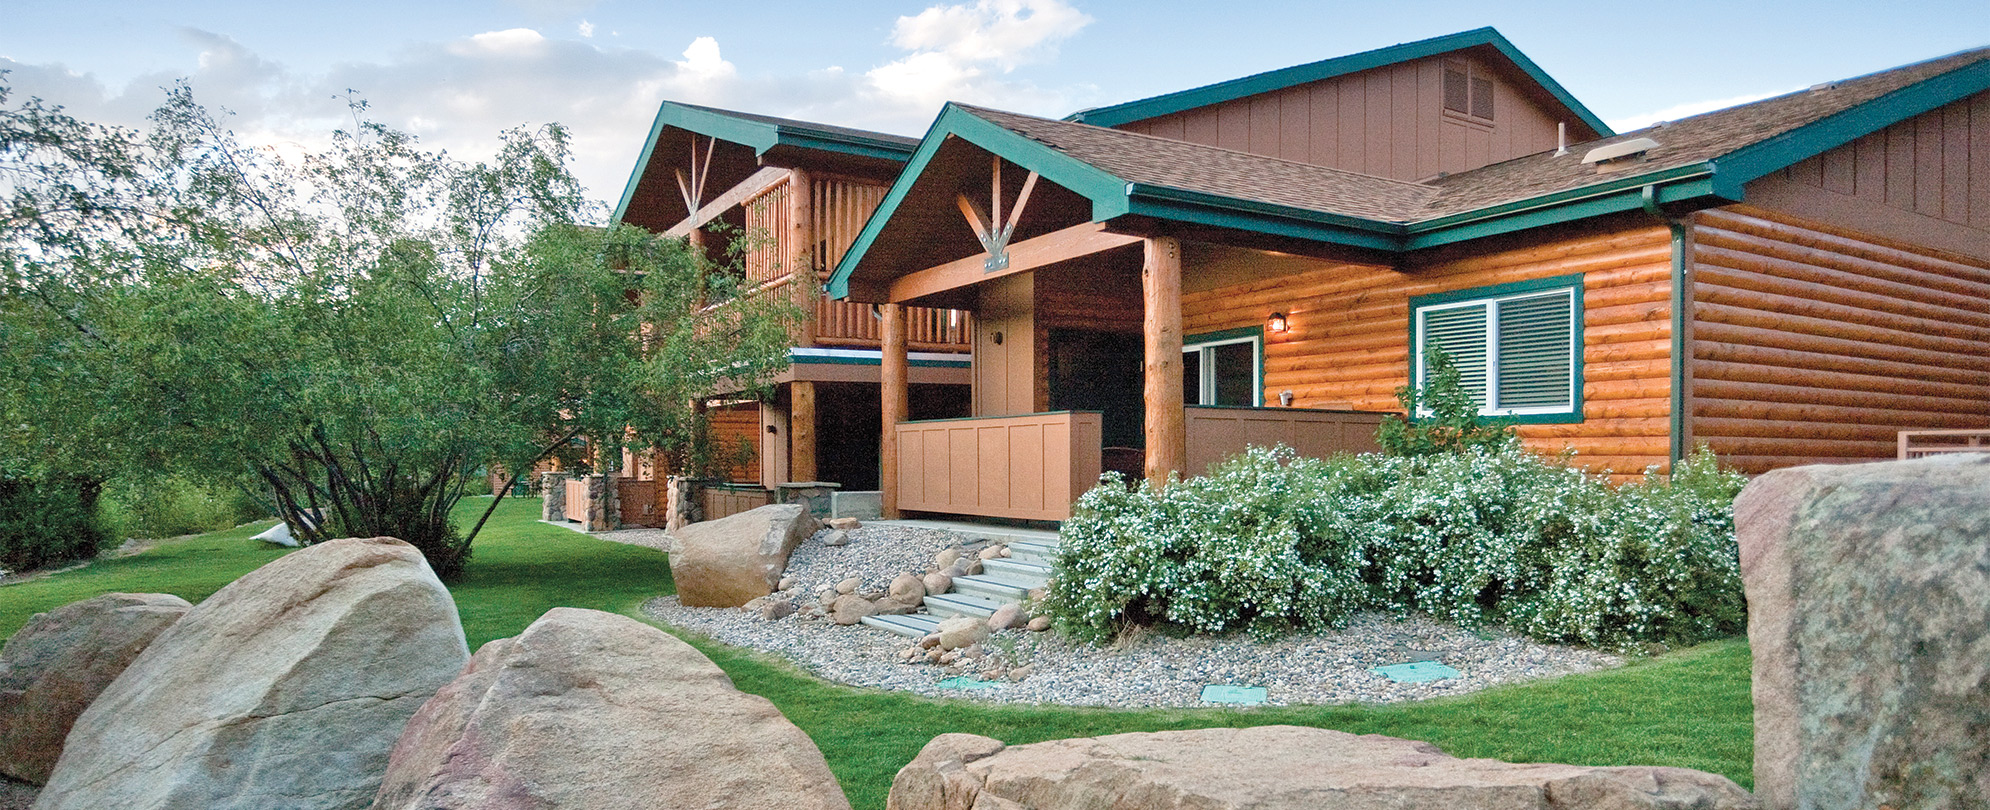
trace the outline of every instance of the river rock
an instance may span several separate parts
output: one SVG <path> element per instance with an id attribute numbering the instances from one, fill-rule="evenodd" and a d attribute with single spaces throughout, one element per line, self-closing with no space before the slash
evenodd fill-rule
<path id="1" fill-rule="evenodd" d="M 1034 632 L 1041 632 L 1049 630 L 1052 625 L 1052 621 L 1050 617 L 1046 616 L 1037 616 L 1030 619 L 1027 625 L 1028 630 Z"/>
<path id="2" fill-rule="evenodd" d="M 73 603 L 33 616 L 0 649 L 0 774 L 35 784 L 46 782 L 74 722 L 110 683 L 161 633 L 193 607 L 175 595 L 113 593 Z"/>
<path id="3" fill-rule="evenodd" d="M 792 550 L 819 528 L 817 520 L 798 504 L 767 505 L 717 520 L 690 524 L 674 532 L 668 559 L 680 602 L 689 607 L 738 607 L 752 599 L 773 592 L 779 584 Z"/>
<path id="4" fill-rule="evenodd" d="M 977 555 L 979 559 L 983 560 L 998 559 L 1004 556 L 1003 552 L 1006 547 L 998 544 L 989 546 L 980 550 Z"/>
<path id="5" fill-rule="evenodd" d="M 947 548 L 937 554 L 935 560 L 935 570 L 944 572 L 950 569 L 960 560 L 962 555 L 959 548 Z"/>
<path id="6" fill-rule="evenodd" d="M 941 620 L 937 627 L 938 648 L 942 650 L 954 650 L 964 648 L 985 640 L 989 634 L 987 623 L 980 618 L 961 616 Z"/>
<path id="7" fill-rule="evenodd" d="M 926 596 L 927 592 L 922 577 L 907 573 L 899 575 L 892 580 L 888 589 L 888 595 L 892 598 L 907 601 L 916 602 Z"/>
<path id="8" fill-rule="evenodd" d="M 794 601 L 786 599 L 775 599 L 764 604 L 758 612 L 763 620 L 772 621 L 785 618 L 796 613 L 798 608 Z"/>
<path id="9" fill-rule="evenodd" d="M 887 810 L 985 810 L 989 808 L 1075 809 L 1112 806 L 1160 810 L 1214 809 L 1295 810 L 1335 807 L 1407 810 L 1686 808 L 1733 810 L 1758 807 L 1750 795 L 1725 777 L 1687 769 L 1652 767 L 1589 767 L 1453 758 L 1427 742 L 1294 726 L 1265 726 L 1252 728 L 1133 733 L 1004 747 L 999 741 L 964 733 L 937 736 L 893 780 Z"/>
<path id="10" fill-rule="evenodd" d="M 987 621 L 988 629 L 997 631 L 1008 629 L 1017 625 L 1022 619 L 1021 605 L 1009 603 L 996 608 Z"/>
<path id="11" fill-rule="evenodd" d="M 830 547 L 838 547 L 848 545 L 851 540 L 849 533 L 845 530 L 837 529 L 826 533 L 822 541 L 822 545 Z"/>
<path id="12" fill-rule="evenodd" d="M 830 518 L 825 524 L 830 528 L 845 531 L 853 531 L 861 527 L 861 522 L 859 518 L 847 516 Z"/>
<path id="13" fill-rule="evenodd" d="M 830 612 L 832 620 L 835 624 L 847 626 L 858 624 L 863 617 L 876 614 L 877 608 L 876 603 L 857 595 L 849 594 L 838 597 L 831 605 Z"/>
<path id="14" fill-rule="evenodd" d="M 944 594 L 952 588 L 952 578 L 941 572 L 933 572 L 925 575 L 922 579 L 922 585 L 927 595 L 935 595 Z"/>
<path id="15" fill-rule="evenodd" d="M 817 747 L 763 698 L 739 692 L 721 670 L 686 643 L 634 619 L 597 611 L 556 607 L 515 637 L 485 644 L 462 674 L 421 707 L 396 745 L 374 808 L 385 810 L 476 808 L 487 810 L 630 810 L 637 808 L 690 808 L 846 810 L 849 806 Z"/>
<path id="16" fill-rule="evenodd" d="M 339 539 L 304 548 L 264 565 L 218 591 L 158 636 L 79 718 L 36 806 L 43 810 L 285 807 L 300 810 L 367 807 L 378 787 L 391 749 L 410 716 L 461 668 L 469 656 L 453 600 L 417 549 L 397 539 Z"/>
<path id="17" fill-rule="evenodd" d="M 1734 505 L 1748 605 L 1755 722 L 1755 781 L 1766 806 L 1774 808 L 1990 807 L 1990 650 L 1990 455 L 1959 455 L 1914 461 L 1788 468 L 1767 473 L 1749 484 Z"/>

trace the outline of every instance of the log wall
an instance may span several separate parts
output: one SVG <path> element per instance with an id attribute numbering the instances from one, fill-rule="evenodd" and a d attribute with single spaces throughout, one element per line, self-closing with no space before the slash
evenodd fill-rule
<path id="1" fill-rule="evenodd" d="M 1737 206 L 1696 215 L 1693 233 L 1695 323 L 1692 358 L 1691 436 L 1749 473 L 1798 464 L 1888 459 L 1897 455 L 1896 432 L 1910 428 L 1990 428 L 1990 261 L 1968 260 L 1758 209 Z"/>
<path id="2" fill-rule="evenodd" d="M 1184 332 L 1195 333 L 1263 324 L 1271 312 L 1288 312 L 1290 331 L 1266 336 L 1265 402 L 1278 403 L 1280 391 L 1292 390 L 1296 407 L 1397 411 L 1396 389 L 1407 384 L 1409 368 L 1409 298 L 1418 295 L 1579 273 L 1584 274 L 1584 420 L 1578 424 L 1524 425 L 1519 431 L 1529 447 L 1546 454 L 1575 449 L 1580 464 L 1630 474 L 1666 462 L 1669 438 L 1670 236 L 1666 228 L 1641 220 L 1446 253 L 1407 273 L 1384 267 L 1322 263 L 1312 270 L 1185 294 Z"/>

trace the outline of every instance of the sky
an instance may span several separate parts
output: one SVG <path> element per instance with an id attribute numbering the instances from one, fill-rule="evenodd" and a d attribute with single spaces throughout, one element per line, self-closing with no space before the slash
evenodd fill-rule
<path id="1" fill-rule="evenodd" d="M 669 99 L 917 136 L 949 99 L 1050 117 L 1490 24 L 1618 131 L 1990 44 L 1990 16 L 1981 0 L 1828 1 L 1523 2 L 1383 0 L 1364 3 L 1137 0 L 864 0 L 860 2 L 560 0 L 150 2 L 146 0 L 0 0 L 0 66 L 17 99 L 38 96 L 87 119 L 139 127 L 171 83 L 184 78 L 204 103 L 230 111 L 229 127 L 253 142 L 310 149 L 324 146 L 334 128 L 351 125 L 347 95 L 365 99 L 373 118 L 465 158 L 489 157 L 505 128 L 559 122 L 574 135 L 575 172 L 598 201 L 618 200 L 660 101 Z"/>

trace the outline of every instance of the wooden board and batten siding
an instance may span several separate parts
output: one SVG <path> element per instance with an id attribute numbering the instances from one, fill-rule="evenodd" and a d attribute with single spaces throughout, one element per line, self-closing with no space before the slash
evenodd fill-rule
<path id="1" fill-rule="evenodd" d="M 1191 406 L 1185 407 L 1187 461 L 1185 476 L 1206 475 L 1213 466 L 1249 447 L 1285 445 L 1304 457 L 1328 458 L 1340 452 L 1356 453 L 1377 452 L 1376 433 L 1385 414 L 1302 409 Z"/>
<path id="2" fill-rule="evenodd" d="M 1877 460 L 1896 457 L 1899 430 L 1990 428 L 1990 262 L 1907 247 L 1845 229 L 1751 208 L 1733 207 L 1696 214 L 1693 237 L 1695 319 L 1693 329 L 1691 438 L 1750 473 L 1796 464 Z"/>
<path id="3" fill-rule="evenodd" d="M 1184 294 L 1184 331 L 1192 334 L 1263 325 L 1270 312 L 1288 313 L 1289 332 L 1265 335 L 1264 402 L 1278 402 L 1281 391 L 1293 391 L 1295 407 L 1349 408 L 1366 411 L 1400 411 L 1395 392 L 1408 383 L 1410 299 L 1414 296 L 1576 274 L 1583 275 L 1583 421 L 1569 424 L 1521 425 L 1518 431 L 1529 448 L 1549 455 L 1574 449 L 1578 465 L 1632 475 L 1668 461 L 1670 400 L 1670 233 L 1647 219 L 1609 223 L 1507 243 L 1499 249 L 1447 250 L 1406 271 L 1374 266 L 1318 262 L 1316 267 Z"/>
<path id="4" fill-rule="evenodd" d="M 1473 54 L 1455 53 L 1400 63 L 1119 125 L 1118 129 L 1407 181 L 1420 181 L 1444 172 L 1455 173 L 1555 148 L 1557 117 L 1526 94 L 1507 72 L 1491 68 L 1490 61 Z M 1445 110 L 1446 64 L 1464 68 L 1470 79 L 1488 79 L 1493 87 L 1492 118 Z M 1572 138 L 1584 141 L 1586 129 L 1579 121 L 1569 120 Z"/>
<path id="5" fill-rule="evenodd" d="M 903 422 L 895 426 L 899 451 L 897 506 L 903 510 L 1051 521 L 1068 519 L 1073 502 L 1096 483 L 1101 471 L 1101 416 L 1098 412 L 1067 411 L 1013 416 Z"/>

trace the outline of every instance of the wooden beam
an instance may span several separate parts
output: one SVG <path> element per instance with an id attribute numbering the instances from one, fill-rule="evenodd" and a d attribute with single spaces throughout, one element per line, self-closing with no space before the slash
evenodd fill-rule
<path id="1" fill-rule="evenodd" d="M 992 221 L 988 213 L 982 209 L 980 205 L 963 194 L 956 194 L 957 205 L 986 252 L 992 254 L 998 251 L 993 229 L 996 225 Z"/>
<path id="2" fill-rule="evenodd" d="M 731 188 L 711 202 L 700 207 L 695 213 L 669 228 L 664 235 L 673 237 L 686 236 L 713 220 L 728 210 L 755 196 L 788 178 L 788 170 L 771 167 L 764 167 Z"/>
<path id="3" fill-rule="evenodd" d="M 1165 480 L 1170 473 L 1185 473 L 1187 460 L 1182 355 L 1181 257 L 1179 240 L 1171 237 L 1153 237 L 1144 241 L 1145 257 L 1142 271 L 1144 336 L 1145 477 L 1154 481 Z"/>
<path id="4" fill-rule="evenodd" d="M 900 517 L 898 505 L 899 483 L 899 448 L 897 440 L 897 424 L 906 420 L 909 410 L 909 367 L 906 341 L 907 329 L 904 305 L 887 302 L 880 307 L 883 318 L 880 379 L 882 431 L 880 445 L 881 514 L 884 519 L 896 519 Z"/>
<path id="5" fill-rule="evenodd" d="M 1005 246 L 1009 241 L 1032 194 L 1039 177 L 1037 172 L 1031 171 L 1026 178 L 1015 203 L 1010 212 L 1007 222 L 1003 226 L 997 240 Z"/>
<path id="6" fill-rule="evenodd" d="M 816 481 L 817 477 L 816 386 L 812 381 L 798 380 L 790 384 L 789 440 L 790 444 L 789 465 L 790 481 Z"/>
<path id="7" fill-rule="evenodd" d="M 1023 241 L 1008 247 L 1010 259 L 1007 268 L 991 272 L 984 269 L 988 254 L 979 254 L 909 274 L 891 282 L 887 292 L 888 301 L 901 302 L 946 291 L 1096 253 L 1141 242 L 1141 237 L 1106 232 L 1103 224 L 1087 222 Z"/>

